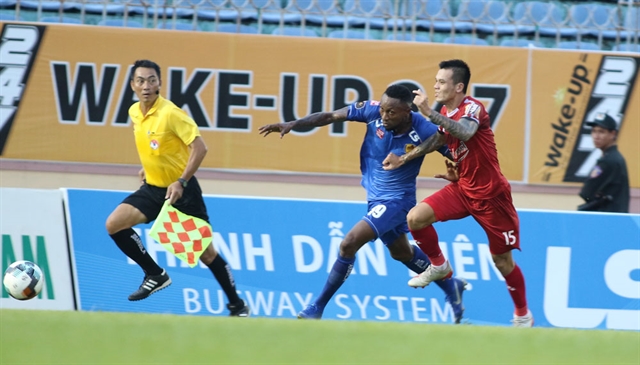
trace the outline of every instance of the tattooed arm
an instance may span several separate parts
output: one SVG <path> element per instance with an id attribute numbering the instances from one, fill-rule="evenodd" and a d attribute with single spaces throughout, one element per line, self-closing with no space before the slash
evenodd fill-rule
<path id="1" fill-rule="evenodd" d="M 432 135 L 419 145 L 414 148 L 409 152 L 401 156 L 391 153 L 390 152 L 383 162 L 383 170 L 393 170 L 403 165 L 407 162 L 415 158 L 437 150 L 446 143 L 446 136 L 438 132 Z M 450 158 L 450 156 L 447 152 L 447 157 Z"/>
<path id="2" fill-rule="evenodd" d="M 467 141 L 475 134 L 478 129 L 479 125 L 476 121 L 466 118 L 462 118 L 458 121 L 449 118 L 431 109 L 429 114 L 427 115 L 434 124 L 441 126 L 453 136 L 463 141 Z"/>
<path id="3" fill-rule="evenodd" d="M 280 137 L 282 137 L 296 127 L 305 127 L 309 126 L 314 127 L 324 126 L 332 123 L 346 121 L 349 107 L 348 106 L 331 112 L 319 112 L 311 114 L 307 116 L 291 122 L 271 124 L 263 126 L 259 128 L 259 133 L 265 136 L 273 132 L 280 132 Z"/>

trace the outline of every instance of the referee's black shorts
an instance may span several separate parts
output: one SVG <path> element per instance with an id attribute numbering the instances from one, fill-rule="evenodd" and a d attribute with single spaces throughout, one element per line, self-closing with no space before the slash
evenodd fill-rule
<path id="1" fill-rule="evenodd" d="M 150 185 L 145 182 L 137 191 L 125 198 L 122 202 L 133 206 L 142 212 L 147 219 L 147 223 L 155 220 L 160 212 L 165 201 L 166 192 L 167 188 L 162 188 Z M 209 222 L 209 219 L 203 197 L 201 188 L 195 176 L 189 180 L 187 187 L 184 190 L 182 197 L 172 205 L 177 209 L 183 213 L 202 219 Z"/>

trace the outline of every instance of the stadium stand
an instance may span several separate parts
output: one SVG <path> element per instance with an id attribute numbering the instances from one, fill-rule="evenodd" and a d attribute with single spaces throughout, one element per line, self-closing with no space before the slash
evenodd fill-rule
<path id="1" fill-rule="evenodd" d="M 499 46 L 512 47 L 527 47 L 531 46 L 541 48 L 545 46 L 540 42 L 526 39 L 522 38 L 518 39 L 513 39 L 503 38 L 500 42 Z"/>
<path id="2" fill-rule="evenodd" d="M 487 41 L 483 39 L 471 36 L 463 35 L 458 35 L 454 37 L 446 37 L 443 41 L 443 43 L 457 44 L 470 45 L 488 45 Z"/>
<path id="3" fill-rule="evenodd" d="M 82 23 L 79 18 L 65 17 L 60 17 L 53 16 L 49 17 L 43 17 L 39 20 L 42 22 L 49 23 L 56 23 L 75 24 L 82 24 Z"/>
<path id="4" fill-rule="evenodd" d="M 271 34 L 276 35 L 294 36 L 311 37 L 318 37 L 317 33 L 311 29 L 298 27 L 286 27 L 282 28 L 278 27 L 273 30 Z"/>
<path id="5" fill-rule="evenodd" d="M 562 49 L 573 49 L 594 50 L 600 50 L 600 48 L 597 44 L 589 42 L 566 41 L 561 41 L 560 43 L 559 41 L 557 48 Z"/>
<path id="6" fill-rule="evenodd" d="M 386 38 L 386 40 L 397 41 L 407 41 L 426 42 L 430 42 L 429 38 L 423 35 L 417 35 L 414 33 L 407 32 L 409 33 L 399 33 L 395 34 L 393 33 L 389 33 Z"/>
<path id="7" fill-rule="evenodd" d="M 637 53 L 640 30 L 640 0 L 597 1 L 445 0 L 123 0 L 0 0 L 0 21 L 47 22 L 205 31 L 215 31 L 260 34 L 287 35 L 430 42 L 451 42 L 476 45 L 497 45 L 523 47 L 532 44 L 537 47 L 574 47 L 578 49 L 627 50 Z"/>

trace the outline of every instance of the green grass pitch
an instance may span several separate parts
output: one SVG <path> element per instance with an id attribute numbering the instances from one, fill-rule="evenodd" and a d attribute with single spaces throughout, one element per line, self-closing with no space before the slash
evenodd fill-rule
<path id="1" fill-rule="evenodd" d="M 528 329 L 465 325 L 439 325 L 350 321 L 305 321 L 288 319 L 207 317 L 126 313 L 7 310 L 0 311 L 0 365 L 32 364 L 152 364 L 156 365 L 167 364 L 640 364 L 640 332 L 536 328 Z"/>

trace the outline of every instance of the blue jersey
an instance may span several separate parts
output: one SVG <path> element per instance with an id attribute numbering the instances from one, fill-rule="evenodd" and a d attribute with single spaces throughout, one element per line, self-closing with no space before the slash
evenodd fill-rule
<path id="1" fill-rule="evenodd" d="M 360 158 L 362 177 L 361 185 L 367 190 L 367 200 L 371 202 L 395 199 L 410 199 L 415 205 L 416 193 L 416 179 L 419 173 L 424 156 L 413 159 L 397 169 L 387 171 L 383 169 L 382 163 L 388 154 L 392 152 L 399 156 L 407 153 L 437 132 L 438 127 L 419 114 L 412 112 L 412 128 L 406 133 L 399 135 L 385 129 L 383 125 L 379 109 L 379 102 L 371 100 L 364 102 L 358 102 L 349 106 L 347 120 L 367 123 L 367 129 L 361 149 Z M 444 155 L 448 148 L 444 146 L 437 150 Z"/>

